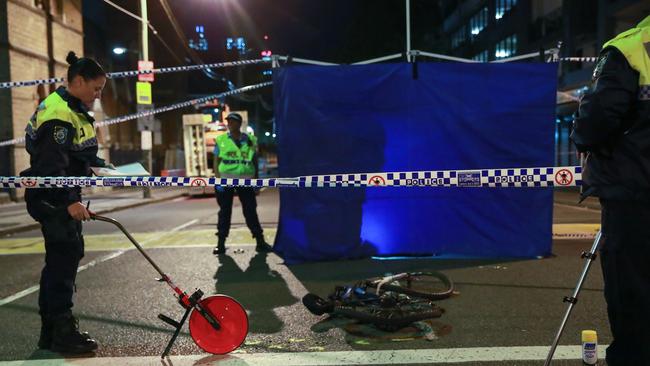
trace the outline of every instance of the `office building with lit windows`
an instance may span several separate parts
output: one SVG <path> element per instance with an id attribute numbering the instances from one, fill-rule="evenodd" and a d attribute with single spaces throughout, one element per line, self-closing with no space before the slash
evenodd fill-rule
<path id="1" fill-rule="evenodd" d="M 484 62 L 493 61 L 556 47 L 562 41 L 561 56 L 597 56 L 603 43 L 617 34 L 632 27 L 650 12 L 650 1 L 644 0 L 442 0 L 440 4 L 444 20 L 440 32 L 448 42 L 445 54 Z M 589 63 L 564 64 L 559 84 L 562 90 L 582 87 L 588 82 L 593 65 Z"/>
<path id="2" fill-rule="evenodd" d="M 443 20 L 440 33 L 445 40 L 447 49 L 436 50 L 441 53 L 482 62 L 492 62 L 519 55 L 537 52 L 554 48 L 561 42 L 561 56 L 585 57 L 598 55 L 603 44 L 616 35 L 634 26 L 650 13 L 650 1 L 646 0 L 442 0 L 440 4 Z M 575 101 L 587 90 L 595 64 L 591 62 L 560 63 L 558 90 Z M 577 164 L 569 137 L 573 113 L 577 105 L 576 101 L 558 105 L 556 124 L 556 163 L 560 165 Z"/>

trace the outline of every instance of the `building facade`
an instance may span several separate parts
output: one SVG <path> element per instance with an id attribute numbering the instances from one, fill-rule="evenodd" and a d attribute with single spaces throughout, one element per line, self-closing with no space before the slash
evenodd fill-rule
<path id="1" fill-rule="evenodd" d="M 83 24 L 80 0 L 7 0 L 0 2 L 0 81 L 20 81 L 65 76 L 67 69 L 66 55 L 71 50 L 83 56 Z M 19 87 L 8 89 L 0 89 L 0 141 L 8 140 L 24 136 L 26 123 L 38 105 L 57 85 L 46 85 Z M 7 176 L 15 175 L 26 168 L 30 162 L 23 143 L 13 146 L 0 148 L 0 175 Z"/>
<path id="2" fill-rule="evenodd" d="M 616 35 L 632 27 L 650 14 L 650 1 L 642 0 L 442 0 L 440 9 L 444 20 L 439 33 L 447 40 L 443 53 L 480 62 L 492 62 L 516 56 L 548 50 L 560 46 L 560 57 L 583 57 L 598 56 L 603 44 Z M 558 77 L 558 91 L 576 100 L 586 91 L 591 79 L 594 62 L 561 62 Z M 569 140 L 573 113 L 577 105 L 576 101 L 558 106 L 556 124 L 556 165 L 573 165 L 578 164 L 574 149 Z M 539 61 L 540 57 L 530 59 Z"/>

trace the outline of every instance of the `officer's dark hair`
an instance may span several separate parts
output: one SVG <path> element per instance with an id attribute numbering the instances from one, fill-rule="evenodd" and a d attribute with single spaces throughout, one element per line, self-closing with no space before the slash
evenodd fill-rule
<path id="1" fill-rule="evenodd" d="M 70 66 L 69 67 L 67 73 L 67 78 L 68 82 L 72 81 L 74 77 L 79 76 L 83 77 L 86 81 L 95 79 L 99 77 L 106 76 L 106 73 L 100 65 L 94 60 L 90 58 L 78 58 L 74 52 L 70 51 L 67 56 L 66 60 Z"/>

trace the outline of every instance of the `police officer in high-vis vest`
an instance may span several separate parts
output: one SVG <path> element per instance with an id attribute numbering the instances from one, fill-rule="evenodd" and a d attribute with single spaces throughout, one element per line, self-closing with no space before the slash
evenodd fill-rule
<path id="1" fill-rule="evenodd" d="M 217 137 L 214 152 L 214 169 L 216 177 L 227 178 L 258 178 L 257 151 L 257 139 L 254 135 L 241 132 L 242 116 L 237 113 L 231 113 L 226 117 L 228 132 Z M 217 226 L 218 245 L 213 250 L 214 254 L 225 254 L 225 242 L 229 234 L 234 193 L 236 193 L 241 203 L 246 223 L 256 241 L 256 250 L 260 252 L 270 251 L 271 247 L 266 243 L 256 210 L 257 205 L 254 188 L 250 187 L 224 187 L 219 186 L 215 188 L 217 201 L 220 207 Z"/>
<path id="2" fill-rule="evenodd" d="M 602 225 L 603 241 L 600 248 L 602 269 L 605 283 L 604 291 L 613 339 L 607 350 L 607 365 L 650 365 L 650 15 L 635 27 L 622 33 L 606 43 L 603 48 L 593 75 L 591 91 L 582 98 L 574 124 L 573 139 L 579 151 L 587 156 L 583 178 L 588 187 L 584 193 L 599 197 L 602 209 Z"/>
<path id="3" fill-rule="evenodd" d="M 26 190 L 25 199 L 29 214 L 40 223 L 45 243 L 45 265 L 41 273 L 39 299 L 39 310 L 42 322 L 40 338 L 38 342 L 39 348 L 65 353 L 85 353 L 94 351 L 98 344 L 86 333 L 80 333 L 78 323 L 71 311 L 76 276 L 79 263 L 84 254 L 84 244 L 81 221 L 90 219 L 91 212 L 81 202 L 81 188 L 65 188 L 35 188 Z M 68 58 L 67 87 L 60 87 L 42 101 L 28 123 L 26 130 L 26 149 L 30 156 L 30 167 L 21 173 L 22 176 L 90 176 L 90 166 L 102 167 L 107 165 L 97 157 L 98 148 L 93 119 L 88 112 L 95 99 L 99 98 L 106 82 L 105 72 L 98 63 L 91 59 L 80 58 L 70 51 Z"/>

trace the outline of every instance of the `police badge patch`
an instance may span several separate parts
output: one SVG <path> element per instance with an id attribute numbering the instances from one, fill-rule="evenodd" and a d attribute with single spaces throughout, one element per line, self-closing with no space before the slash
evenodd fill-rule
<path id="1" fill-rule="evenodd" d="M 67 139 L 68 132 L 66 128 L 62 126 L 54 126 L 54 132 L 53 136 L 56 143 L 61 144 L 65 144 L 65 143 Z"/>

